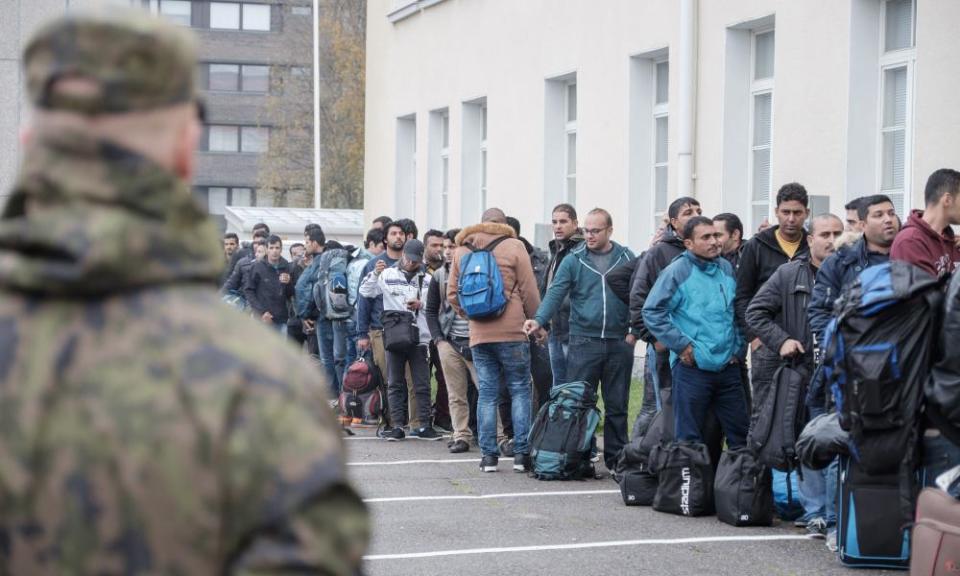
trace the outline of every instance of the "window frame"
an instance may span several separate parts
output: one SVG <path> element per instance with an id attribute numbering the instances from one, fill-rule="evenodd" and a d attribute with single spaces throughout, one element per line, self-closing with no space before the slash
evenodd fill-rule
<path id="1" fill-rule="evenodd" d="M 441 184 L 440 188 L 441 208 L 441 229 L 446 230 L 448 226 L 449 192 L 450 174 L 450 117 L 449 108 L 446 108 L 440 118 L 440 145 L 439 154 L 441 165 Z"/>
<path id="2" fill-rule="evenodd" d="M 479 146 L 480 152 L 480 192 L 479 196 L 480 208 L 479 214 L 487 209 L 488 189 L 487 184 L 488 162 L 488 147 L 487 143 L 488 129 L 488 107 L 485 99 L 481 105 L 481 137 Z"/>
<path id="3" fill-rule="evenodd" d="M 573 136 L 574 152 L 578 158 L 578 135 L 579 103 L 578 84 L 577 79 L 573 78 L 564 82 L 563 87 L 564 92 L 563 101 L 564 138 L 563 145 L 563 155 L 564 177 L 563 201 L 572 205 L 576 204 L 577 165 L 575 157 L 572 173 L 570 163 L 570 137 Z M 571 86 L 574 92 L 575 116 L 573 120 L 570 119 L 570 102 Z M 571 181 L 573 192 L 571 196 Z"/>
<path id="4" fill-rule="evenodd" d="M 668 189 L 663 207 L 658 206 L 658 189 L 658 168 L 665 168 L 664 175 L 666 181 L 663 186 L 668 186 L 669 178 L 669 106 L 670 102 L 669 91 L 669 56 L 662 57 L 652 60 L 653 69 L 651 86 L 652 90 L 652 128 L 650 136 L 652 140 L 651 151 L 651 212 L 653 216 L 653 229 L 659 228 L 662 218 L 666 215 L 669 202 L 669 191 Z M 664 119 L 666 123 L 667 139 L 667 149 L 663 163 L 657 161 L 657 153 L 658 139 L 657 124 L 659 119 Z M 659 83 L 658 68 L 662 64 L 667 64 L 667 99 L 662 102 L 657 102 L 658 92 L 660 87 Z"/>
<path id="5" fill-rule="evenodd" d="M 237 2 L 221 0 L 214 0 L 209 2 L 208 9 L 208 27 L 212 30 L 223 30 L 247 32 L 251 32 L 268 33 L 273 31 L 272 15 L 273 17 L 272 5 L 259 2 Z M 237 8 L 237 27 L 222 27 L 213 25 L 213 10 L 215 5 L 235 5 Z M 268 14 L 267 29 L 255 28 L 248 28 L 245 23 L 245 10 L 247 6 L 259 6 L 266 7 Z"/>
<path id="6" fill-rule="evenodd" d="M 755 221 L 755 209 L 766 204 L 766 218 L 768 222 L 772 215 L 772 209 L 775 201 L 773 187 L 773 171 L 774 161 L 773 138 L 775 127 L 775 85 L 776 67 L 774 66 L 773 75 L 767 78 L 756 79 L 755 75 L 757 60 L 757 40 L 759 36 L 769 33 L 774 33 L 773 56 L 775 62 L 776 48 L 775 26 L 764 26 L 750 31 L 750 59 L 749 68 L 750 72 L 748 126 L 748 150 L 747 183 L 750 210 L 749 219 L 749 229 L 757 229 L 762 222 Z M 770 118 L 769 141 L 767 145 L 757 145 L 755 141 L 756 97 L 770 94 Z M 755 153 L 765 149 L 769 152 L 769 166 L 767 200 L 755 200 L 756 192 L 754 178 L 754 159 Z"/>

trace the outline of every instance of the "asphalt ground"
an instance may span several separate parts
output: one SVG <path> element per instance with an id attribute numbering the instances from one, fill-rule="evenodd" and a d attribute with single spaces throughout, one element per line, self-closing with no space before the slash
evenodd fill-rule
<path id="1" fill-rule="evenodd" d="M 445 441 L 406 440 L 394 443 L 376 439 L 374 429 L 354 429 L 356 436 L 346 439 L 350 475 L 369 506 L 375 533 L 365 561 L 365 572 L 371 576 L 506 574 L 540 574 L 581 576 L 588 574 L 725 575 L 854 575 L 897 574 L 892 572 L 843 568 L 822 541 L 808 538 L 805 531 L 785 522 L 770 528 L 736 528 L 719 522 L 715 517 L 687 518 L 660 513 L 646 507 L 624 506 L 616 483 L 610 479 L 563 482 L 542 482 L 512 471 L 512 459 L 501 459 L 498 473 L 480 473 L 478 448 L 463 454 L 449 454 Z"/>

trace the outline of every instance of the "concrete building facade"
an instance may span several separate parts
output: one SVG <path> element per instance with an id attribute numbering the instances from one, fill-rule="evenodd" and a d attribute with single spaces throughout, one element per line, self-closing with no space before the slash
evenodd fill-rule
<path id="1" fill-rule="evenodd" d="M 526 0 L 517 3 L 486 0 L 372 0 L 368 3 L 365 204 L 368 219 L 381 213 L 414 217 L 422 227 L 455 227 L 476 221 L 484 207 L 499 206 L 522 221 L 525 234 L 542 242 L 549 236 L 546 227 L 529 230 L 530 224 L 547 224 L 552 206 L 567 200 L 583 211 L 602 205 L 613 213 L 617 240 L 644 247 L 672 197 L 696 195 L 706 214 L 737 212 L 751 231 L 771 215 L 778 186 L 797 180 L 813 195 L 812 211 L 841 213 L 846 200 L 868 194 L 889 193 L 901 212 L 921 207 L 925 178 L 936 168 L 955 166 L 960 157 L 959 52 L 954 49 L 950 31 L 960 15 L 960 3 L 952 0 L 613 0 L 601 3 L 575 0 Z"/>
<path id="2" fill-rule="evenodd" d="M 292 104 L 307 110 L 302 114 L 312 118 L 312 0 L 201 1 L 195 0 L 9 0 L 0 0 L 0 84 L 5 87 L 0 93 L 0 206 L 14 181 L 20 154 L 18 135 L 30 112 L 22 87 L 20 56 L 34 29 L 44 21 L 72 10 L 108 4 L 142 7 L 192 29 L 198 38 L 199 63 L 198 76 L 206 104 L 207 120 L 200 148 L 194 184 L 195 194 L 224 228 L 226 206 L 314 207 L 313 190 L 288 190 L 264 182 L 262 173 L 270 148 L 277 140 L 279 111 Z M 308 140 L 297 148 L 304 182 L 313 182 L 312 128 Z"/>

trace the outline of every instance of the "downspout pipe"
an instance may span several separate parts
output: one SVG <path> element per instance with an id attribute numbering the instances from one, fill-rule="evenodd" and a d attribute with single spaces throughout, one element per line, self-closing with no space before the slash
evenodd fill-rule
<path id="1" fill-rule="evenodd" d="M 321 173 L 320 120 L 319 61 L 320 57 L 319 0 L 313 0 L 312 12 L 313 18 L 313 124 L 314 164 L 314 209 L 321 209 Z"/>
<path id="2" fill-rule="evenodd" d="M 696 93 L 696 63 L 697 0 L 680 0 L 680 40 L 678 48 L 679 80 L 678 84 L 679 98 L 678 114 L 677 187 L 678 196 L 688 196 L 695 197 L 694 146 L 696 131 L 695 113 Z"/>

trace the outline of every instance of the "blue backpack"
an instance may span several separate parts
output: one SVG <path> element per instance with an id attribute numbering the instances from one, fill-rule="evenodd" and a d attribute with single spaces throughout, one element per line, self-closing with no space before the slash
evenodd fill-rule
<path id="1" fill-rule="evenodd" d="M 529 435 L 529 445 L 534 477 L 543 480 L 564 480 L 579 479 L 591 476 L 594 470 L 591 461 L 592 441 L 601 416 L 596 406 L 596 396 L 589 384 L 581 381 L 553 386 L 549 401 L 541 407 L 533 422 Z"/>
<path id="2" fill-rule="evenodd" d="M 499 316 L 505 309 L 508 301 L 504 292 L 503 278 L 493 253 L 494 248 L 509 237 L 503 236 L 493 241 L 481 250 L 468 243 L 463 244 L 471 251 L 460 262 L 460 276 L 458 286 L 458 297 L 460 306 L 469 319 L 489 318 Z"/>

